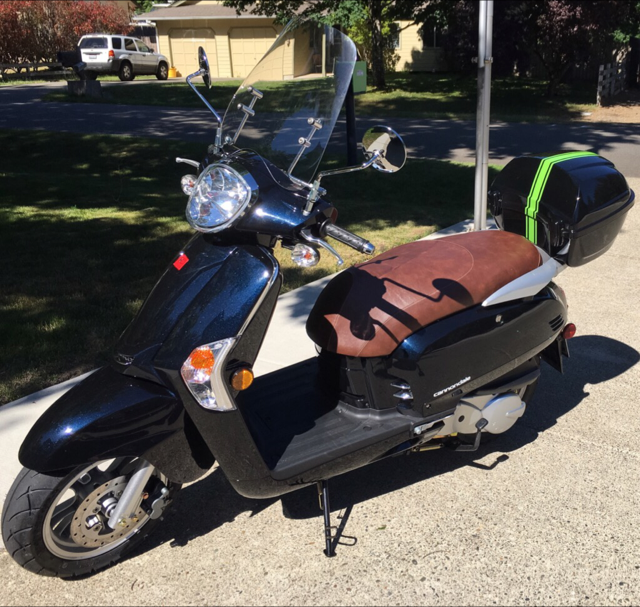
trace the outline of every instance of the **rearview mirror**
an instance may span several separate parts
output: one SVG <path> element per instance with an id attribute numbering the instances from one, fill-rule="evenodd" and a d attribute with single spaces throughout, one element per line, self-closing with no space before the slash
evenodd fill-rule
<path id="1" fill-rule="evenodd" d="M 401 137 L 394 130 L 389 127 L 379 125 L 371 128 L 366 132 L 363 138 L 363 145 L 365 157 L 367 161 L 371 160 L 378 153 L 371 166 L 376 169 L 384 173 L 392 173 L 396 172 L 402 168 L 406 161 L 407 154 L 405 145 Z"/>
<path id="2" fill-rule="evenodd" d="M 211 88 L 210 68 L 207 56 L 205 51 L 203 47 L 199 47 L 198 52 L 199 67 L 202 72 L 202 77 L 205 84 L 207 88 Z"/>

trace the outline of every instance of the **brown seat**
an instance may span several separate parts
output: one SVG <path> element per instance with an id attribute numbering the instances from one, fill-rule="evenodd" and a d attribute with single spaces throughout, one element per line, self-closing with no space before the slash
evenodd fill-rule
<path id="1" fill-rule="evenodd" d="M 328 351 L 355 357 L 376 357 L 390 355 L 407 336 L 437 320 L 480 303 L 501 287 L 540 265 L 540 256 L 535 246 L 523 237 L 513 233 L 492 230 L 462 234 L 434 240 L 413 242 L 393 249 L 364 263 L 346 270 L 334 278 L 321 293 L 307 321 L 307 332 L 314 342 Z"/>

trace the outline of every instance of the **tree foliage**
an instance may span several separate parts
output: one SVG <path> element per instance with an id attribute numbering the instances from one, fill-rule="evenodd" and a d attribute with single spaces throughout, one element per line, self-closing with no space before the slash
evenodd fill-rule
<path id="1" fill-rule="evenodd" d="M 502 0 L 494 3 L 494 70 L 502 74 L 525 71 L 532 55 L 537 55 L 546 70 L 549 86 L 548 93 L 552 95 L 572 64 L 600 58 L 640 34 L 640 0 Z M 225 0 L 225 4 L 240 10 L 251 9 L 254 13 L 273 16 L 283 22 L 295 14 L 302 14 L 322 22 L 343 27 L 355 39 L 362 55 L 366 57 L 373 72 L 374 86 L 385 87 L 384 69 L 391 67 L 391 25 L 395 19 L 407 19 L 428 29 L 436 26 L 447 33 L 442 42 L 450 62 L 456 69 L 473 70 L 472 57 L 477 56 L 479 3 L 475 0 L 316 0 L 310 3 L 303 0 Z"/>
<path id="2" fill-rule="evenodd" d="M 133 0 L 136 7 L 134 12 L 137 14 L 141 14 L 149 12 L 152 8 L 156 0 Z"/>
<path id="3" fill-rule="evenodd" d="M 72 0 L 2 0 L 0 4 L 0 63 L 9 63 L 54 61 L 58 51 L 74 49 L 81 36 L 89 33 L 102 32 L 117 34 L 130 32 L 129 17 L 117 4 L 93 2 L 80 2 Z"/>
<path id="4" fill-rule="evenodd" d="M 364 10 L 361 18 L 354 21 L 352 25 L 346 28 L 346 33 L 355 43 L 361 58 L 369 65 L 373 65 L 373 39 L 371 28 L 369 24 L 369 15 L 367 10 Z M 381 26 L 381 31 L 383 43 L 383 65 L 385 71 L 393 71 L 397 63 L 399 56 L 396 51 L 395 42 L 399 33 L 400 28 L 389 15 L 389 11 L 385 12 L 382 17 Z"/>
<path id="5" fill-rule="evenodd" d="M 494 64 L 498 72 L 513 72 L 517 61 L 525 63 L 532 54 L 537 55 L 545 68 L 549 84 L 548 93 L 552 95 L 570 67 L 577 63 L 597 60 L 639 33 L 638 18 L 640 11 L 640 1 L 602 0 L 595 2 L 587 0 L 503 0 L 494 4 L 493 44 Z M 460 68 L 472 68 L 471 58 L 477 54 L 478 3 L 472 0 L 429 0 L 414 4 L 413 18 L 421 23 L 434 22 L 448 31 L 445 46 L 450 58 Z"/>

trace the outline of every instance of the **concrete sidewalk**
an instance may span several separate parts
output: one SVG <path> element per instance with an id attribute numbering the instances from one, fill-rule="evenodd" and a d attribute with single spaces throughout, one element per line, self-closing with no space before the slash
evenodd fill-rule
<path id="1" fill-rule="evenodd" d="M 640 380 L 640 328 L 638 308 L 640 297 L 640 253 L 634 237 L 640 228 L 640 210 L 633 209 L 614 247 L 604 256 L 583 267 L 566 270 L 558 279 L 570 301 L 570 320 L 579 327 L 563 377 L 545 365 L 539 389 L 526 415 L 513 429 L 473 454 L 435 452 L 390 459 L 332 481 L 332 510 L 344 513 L 344 543 L 333 560 L 322 556 L 322 524 L 313 489 L 305 489 L 278 500 L 248 500 L 237 496 L 217 467 L 206 478 L 183 489 L 162 526 L 141 551 L 115 567 L 88 579 L 72 582 L 36 577 L 17 568 L 6 553 L 0 553 L 0 582 L 4 588 L 0 605 L 73 605 L 132 604 L 319 605 L 472 605 L 501 604 L 536 605 L 640 604 L 640 511 L 638 504 L 640 413 L 636 412 Z M 313 285 L 281 297 L 278 321 L 285 329 L 270 332 L 259 361 L 262 373 L 293 360 L 293 348 L 303 333 L 305 312 L 322 285 Z M 0 413 L 0 427 L 19 421 L 31 414 L 28 402 Z M 3 433 L 0 437 L 6 461 L 13 458 Z M 308 340 L 298 355 L 314 352 Z M 640 192 L 640 180 L 630 180 L 633 188 Z M 357 541 L 349 547 L 346 535 Z"/>

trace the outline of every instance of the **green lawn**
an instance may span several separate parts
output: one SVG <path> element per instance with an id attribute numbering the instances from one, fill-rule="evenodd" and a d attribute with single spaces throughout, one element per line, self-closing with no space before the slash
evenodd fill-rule
<path id="1" fill-rule="evenodd" d="M 454 119 L 475 119 L 477 96 L 477 81 L 475 77 L 455 74 L 427 74 L 393 73 L 388 75 L 388 89 L 384 92 L 373 89 L 356 97 L 356 108 L 358 115 L 371 115 L 383 118 L 402 117 Z M 492 87 L 491 112 L 492 119 L 511 121 L 566 121 L 579 118 L 582 112 L 595 110 L 595 85 L 591 87 L 583 83 L 561 86 L 557 97 L 549 98 L 545 96 L 546 83 L 539 80 L 511 78 L 493 79 Z M 48 94 L 44 100 L 185 107 L 202 107 L 201 103 L 181 79 L 159 86 L 122 86 L 106 88 L 104 99 L 70 98 L 64 89 Z M 217 110 L 223 112 L 241 81 L 217 81 L 210 91 L 200 88 Z M 259 108 L 268 109 L 268 89 L 308 86 L 310 81 L 287 81 L 267 85 L 265 98 L 259 102 Z"/>
<path id="2" fill-rule="evenodd" d="M 34 77 L 30 79 L 16 75 L 12 75 L 8 80 L 0 80 L 0 86 L 9 86 L 32 83 L 37 84 L 56 82 L 60 82 L 61 86 L 66 86 L 66 82 L 70 80 L 80 80 L 75 76 L 71 74 L 68 79 L 61 79 L 57 77 L 53 78 L 40 78 Z M 119 77 L 116 75 L 100 75 L 97 80 L 109 82 L 119 81 Z M 154 75 L 144 75 L 142 76 L 137 76 L 135 80 L 157 80 Z"/>
<path id="3" fill-rule="evenodd" d="M 174 164 L 175 155 L 198 158 L 204 150 L 201 144 L 107 136 L 90 136 L 17 130 L 0 132 L 0 255 L 2 259 L 2 290 L 0 294 L 0 405 L 91 369 L 106 361 L 110 350 L 162 272 L 192 232 L 184 218 L 185 198 L 178 185 L 186 167 Z M 471 216 L 473 212 L 473 167 L 434 160 L 412 160 L 399 174 L 385 175 L 371 171 L 327 178 L 323 183 L 340 212 L 339 224 L 370 239 L 380 252 Z M 286 290 L 337 270 L 332 257 L 325 254 L 320 266 L 306 271 L 292 265 L 287 250 L 277 249 L 284 271 Z M 344 246 L 336 246 L 350 265 L 364 257 Z"/>

